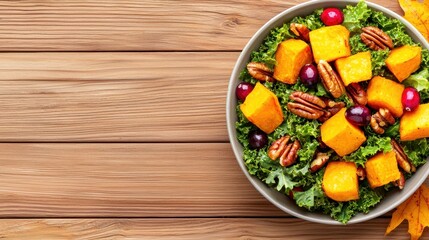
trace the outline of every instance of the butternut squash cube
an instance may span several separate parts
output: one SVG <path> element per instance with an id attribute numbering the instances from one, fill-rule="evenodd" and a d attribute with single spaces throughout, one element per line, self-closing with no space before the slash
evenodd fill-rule
<path id="1" fill-rule="evenodd" d="M 355 200 L 359 199 L 359 189 L 357 173 L 357 168 L 354 162 L 344 162 L 338 161 L 336 162 L 329 162 L 324 173 L 322 183 L 322 187 L 326 195 L 330 198 L 336 201 L 346 201 Z"/>
<path id="2" fill-rule="evenodd" d="M 418 46 L 412 46 L 406 45 L 401 47 L 393 49 L 389 55 L 385 62 L 388 68 L 400 82 L 401 82 L 407 78 L 420 67 L 421 61 L 421 48 Z"/>
<path id="3" fill-rule="evenodd" d="M 350 33 L 343 25 L 339 25 L 324 27 L 311 31 L 309 35 L 310 39 L 310 43 L 312 48 L 314 59 L 317 64 L 320 60 L 324 60 L 330 62 L 340 58 L 350 56 L 351 54 L 349 43 L 349 39 Z"/>
<path id="4" fill-rule="evenodd" d="M 300 70 L 304 65 L 312 62 L 312 55 L 310 46 L 302 40 L 290 39 L 280 43 L 276 52 L 275 57 L 277 63 L 274 68 L 274 72 L 273 77 L 279 81 L 289 84 L 296 84 L 297 80 Z"/>
<path id="5" fill-rule="evenodd" d="M 400 135 L 400 140 L 405 141 L 415 140 L 421 138 L 429 137 L 429 103 L 425 103 L 427 104 L 422 104 L 415 110 L 411 112 L 405 112 L 400 121 L 400 130 L 399 128 Z"/>
<path id="6" fill-rule="evenodd" d="M 372 78 L 371 55 L 369 51 L 367 52 L 361 52 L 351 56 L 344 58 L 337 59 L 335 62 L 336 67 L 340 75 L 343 82 L 347 87 L 351 83 L 359 82 L 369 80 Z"/>
<path id="7" fill-rule="evenodd" d="M 391 151 L 387 153 L 379 153 L 374 156 L 368 160 L 365 164 L 365 168 L 368 181 L 371 187 L 372 188 L 376 188 L 397 180 L 400 178 L 400 172 L 398 168 L 395 152 Z"/>
<path id="8" fill-rule="evenodd" d="M 240 105 L 240 108 L 246 118 L 264 132 L 268 134 L 274 131 L 283 121 L 283 113 L 279 102 L 277 96 L 268 89 L 262 84 L 258 82 L 255 87 L 251 92 L 246 98 L 243 104 Z"/>
<path id="9" fill-rule="evenodd" d="M 400 117 L 403 113 L 403 106 L 401 100 L 404 87 L 402 84 L 396 82 L 379 76 L 375 76 L 370 82 L 367 90 L 368 100 L 368 105 L 375 109 L 383 108 L 387 108 L 395 117 Z"/>
<path id="10" fill-rule="evenodd" d="M 322 124 L 321 129 L 321 137 L 323 142 L 328 146 L 334 150 L 338 155 L 343 156 L 349 154 L 359 148 L 361 144 L 365 142 L 366 138 L 363 131 L 358 127 L 352 124 L 345 118 L 345 114 L 346 108 L 343 108 L 336 114 Z"/>

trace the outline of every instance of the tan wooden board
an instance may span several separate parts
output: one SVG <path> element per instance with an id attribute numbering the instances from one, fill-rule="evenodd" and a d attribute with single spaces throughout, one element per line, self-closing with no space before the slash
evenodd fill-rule
<path id="1" fill-rule="evenodd" d="M 239 168 L 228 143 L 208 143 L 112 144 L 77 144 L 45 143 L 33 144 L 16 143 L 12 144 L 0 144 L 0 201 L 1 217 L 192 217 L 215 216 L 286 216 L 266 200 L 253 188 Z"/>
<path id="2" fill-rule="evenodd" d="M 266 200 L 253 188 L 239 168 L 228 143 L 202 143 L 122 144 L 15 144 L 0 144 L 0 217 L 192 217 L 215 216 L 273 216 L 286 215 Z"/>
<path id="3" fill-rule="evenodd" d="M 0 8 L 1 23 L 0 28 L 0 51 L 160 51 L 183 50 L 241 50 L 250 38 L 264 23 L 277 14 L 306 0 L 282 1 L 278 0 L 262 1 L 250 0 L 221 0 L 215 1 L 195 0 L 166 0 L 160 1 L 142 0 L 106 0 L 102 1 L 96 0 L 81 1 L 77 0 L 67 0 L 63 1 L 0 1 Z M 400 11 L 397 1 L 371 0 L 395 11 Z"/>
<path id="4" fill-rule="evenodd" d="M 305 239 L 319 240 L 334 239 L 366 240 L 393 239 L 408 239 L 407 222 L 403 223 L 396 230 L 384 238 L 384 232 L 390 220 L 386 218 L 380 218 L 363 223 L 346 226 L 332 226 L 313 223 L 291 218 L 177 218 L 166 218 L 164 219 L 43 219 L 21 220 L 6 220 L 0 221 L 0 238 L 11 240 L 33 239 L 54 240 L 67 240 L 72 239 L 76 240 L 101 239 L 105 240 L 122 239 L 184 239 L 188 240 L 213 239 L 286 239 L 290 240 Z M 421 239 L 429 238 L 428 230 L 426 230 Z"/>
<path id="5" fill-rule="evenodd" d="M 239 53 L 51 53 L 36 54 L 32 53 L 0 53 L 0 118 L 0 142 L 31 141 L 67 141 L 162 142 L 227 141 L 225 106 L 226 93 L 230 75 Z"/>

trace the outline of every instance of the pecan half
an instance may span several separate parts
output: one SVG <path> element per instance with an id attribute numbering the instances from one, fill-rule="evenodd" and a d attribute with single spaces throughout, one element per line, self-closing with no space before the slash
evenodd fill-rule
<path id="1" fill-rule="evenodd" d="M 302 24 L 295 23 L 291 23 L 290 26 L 290 30 L 297 36 L 302 40 L 308 42 L 309 42 L 309 34 L 310 32 L 306 25 Z"/>
<path id="2" fill-rule="evenodd" d="M 367 98 L 367 94 L 360 84 L 361 83 L 352 83 L 346 87 L 346 92 L 350 99 L 352 99 L 353 103 L 356 105 L 366 105 L 368 100 Z"/>
<path id="3" fill-rule="evenodd" d="M 298 140 L 289 143 L 290 139 L 290 136 L 284 136 L 279 139 L 273 142 L 271 146 L 270 146 L 268 150 L 268 154 L 269 158 L 273 160 L 277 160 L 280 156 L 280 164 L 285 167 L 289 166 L 296 162 L 297 156 L 298 158 L 297 153 L 301 146 Z"/>
<path id="4" fill-rule="evenodd" d="M 395 120 L 393 116 L 388 109 L 382 108 L 380 108 L 377 113 L 376 113 L 371 116 L 370 125 L 374 132 L 378 134 L 382 134 L 386 131 L 385 130 L 389 125 L 393 125 L 395 122 Z"/>
<path id="5" fill-rule="evenodd" d="M 281 155 L 280 160 L 280 164 L 285 167 L 287 167 L 295 163 L 297 159 L 297 155 L 298 151 L 301 147 L 300 142 L 297 140 L 296 140 L 292 143 L 288 144 L 283 154 Z"/>
<path id="6" fill-rule="evenodd" d="M 338 75 L 332 68 L 329 63 L 324 60 L 320 60 L 317 66 L 318 71 L 324 87 L 334 98 L 338 98 L 339 97 L 345 93 L 345 88 L 342 81 Z"/>
<path id="7" fill-rule="evenodd" d="M 392 138 L 391 143 L 392 147 L 395 152 L 396 158 L 398 164 L 404 171 L 408 173 L 415 172 L 416 170 L 415 166 L 411 163 L 408 157 L 405 153 L 401 146 L 393 139 Z"/>
<path id="8" fill-rule="evenodd" d="M 290 140 L 290 136 L 284 136 L 279 139 L 273 142 L 271 146 L 269 147 L 268 151 L 268 155 L 270 159 L 275 160 L 283 153 L 286 147 L 286 145 L 289 141 Z"/>
<path id="9" fill-rule="evenodd" d="M 363 180 L 366 178 L 366 173 L 365 169 L 361 166 L 360 165 L 357 169 L 357 172 L 356 173 L 358 177 L 358 179 L 362 181 Z"/>
<path id="10" fill-rule="evenodd" d="M 330 157 L 328 153 L 324 153 L 320 152 L 318 154 L 317 152 L 316 158 L 311 162 L 310 167 L 310 172 L 313 173 L 319 170 L 328 162 L 329 158 Z"/>
<path id="11" fill-rule="evenodd" d="M 376 27 L 368 26 L 370 27 L 366 27 L 362 28 L 361 39 L 367 46 L 373 50 L 381 50 L 390 49 L 394 48 L 392 39 L 384 32 L 380 29 Z"/>
<path id="12" fill-rule="evenodd" d="M 301 117 L 308 119 L 317 119 L 323 115 L 324 113 L 323 109 L 327 106 L 326 105 L 323 100 L 316 96 L 302 92 L 298 91 L 294 92 L 290 95 L 290 99 L 296 102 L 290 102 L 286 105 L 289 111 Z"/>
<path id="13" fill-rule="evenodd" d="M 326 98 L 322 98 L 326 105 L 327 106 L 323 115 L 319 118 L 317 119 L 321 122 L 324 122 L 341 110 L 341 109 L 345 107 L 345 103 L 343 102 L 336 102 L 330 99 Z"/>
<path id="14" fill-rule="evenodd" d="M 247 69 L 250 75 L 254 78 L 260 81 L 274 81 L 273 75 L 273 71 L 269 68 L 263 63 L 257 62 L 251 62 L 247 64 Z"/>
<path id="15" fill-rule="evenodd" d="M 405 184 L 405 178 L 403 173 L 401 171 L 400 174 L 400 178 L 397 180 L 393 182 L 393 185 L 398 187 L 398 188 L 402 190 L 404 188 Z"/>

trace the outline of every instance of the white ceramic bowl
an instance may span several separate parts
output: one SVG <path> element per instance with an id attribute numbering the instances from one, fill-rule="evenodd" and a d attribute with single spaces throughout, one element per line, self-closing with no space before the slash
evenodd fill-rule
<path id="1" fill-rule="evenodd" d="M 305 16 L 312 13 L 316 9 L 328 7 L 334 7 L 343 8 L 347 5 L 356 5 L 359 0 L 320 0 L 306 2 L 293 7 L 281 13 L 270 20 L 260 29 L 256 33 L 249 41 L 240 55 L 231 75 L 227 96 L 227 103 L 226 110 L 228 134 L 236 158 L 243 172 L 255 188 L 266 198 L 273 204 L 287 213 L 305 220 L 319 223 L 337 225 L 342 225 L 341 223 L 334 220 L 327 215 L 310 212 L 303 208 L 299 207 L 285 195 L 270 188 L 257 178 L 249 174 L 242 158 L 243 149 L 236 136 L 235 122 L 237 118 L 235 108 L 237 101 L 235 94 L 235 89 L 239 82 L 239 75 L 241 70 L 244 69 L 250 58 L 251 52 L 259 47 L 265 37 L 269 34 L 270 30 L 281 25 L 297 16 Z M 363 222 L 381 215 L 391 210 L 407 199 L 425 180 L 429 174 L 429 163 L 424 164 L 426 165 L 421 166 L 415 174 L 411 178 L 407 180 L 405 188 L 400 191 L 392 191 L 374 208 L 367 214 L 358 214 L 351 219 L 348 224 Z M 405 24 L 408 33 L 415 41 L 420 43 L 425 48 L 429 49 L 429 44 L 419 32 L 413 26 L 400 16 L 388 9 L 373 3 L 367 2 L 368 7 L 381 12 L 390 17 L 398 19 Z"/>

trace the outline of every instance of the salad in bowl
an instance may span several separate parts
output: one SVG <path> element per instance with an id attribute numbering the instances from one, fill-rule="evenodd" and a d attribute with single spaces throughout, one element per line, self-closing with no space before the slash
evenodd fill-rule
<path id="1" fill-rule="evenodd" d="M 331 224 L 360 222 L 380 215 L 392 209 L 413 193 L 429 174 L 429 168 L 426 159 L 429 155 L 429 54 L 427 42 L 411 25 L 392 12 L 374 4 L 361 1 L 319 1 L 289 10 L 273 19 L 258 32 L 242 53 L 231 78 L 227 107 L 228 127 L 231 142 L 240 165 L 256 188 L 273 203 L 287 212 L 307 220 Z"/>

